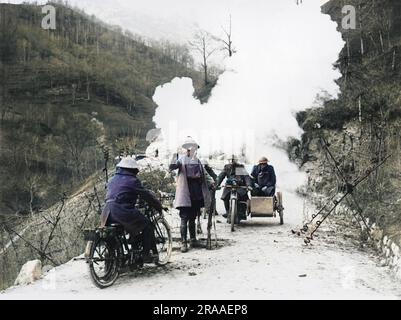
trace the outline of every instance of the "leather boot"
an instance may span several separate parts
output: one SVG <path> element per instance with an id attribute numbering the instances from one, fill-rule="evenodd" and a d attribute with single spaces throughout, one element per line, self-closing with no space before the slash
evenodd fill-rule
<path id="1" fill-rule="evenodd" d="M 188 252 L 188 246 L 187 241 L 182 241 L 181 244 L 181 252 L 184 253 Z"/>

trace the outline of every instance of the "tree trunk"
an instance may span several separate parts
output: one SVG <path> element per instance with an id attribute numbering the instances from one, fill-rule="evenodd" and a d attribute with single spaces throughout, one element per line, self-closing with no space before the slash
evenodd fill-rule
<path id="1" fill-rule="evenodd" d="M 348 60 L 347 63 L 349 67 L 351 61 L 350 52 L 350 48 L 349 39 L 348 37 L 346 41 L 347 47 L 347 56 Z"/>
<path id="2" fill-rule="evenodd" d="M 395 70 L 396 62 L 396 50 L 394 47 L 393 53 L 392 68 L 393 72 Z"/>
<path id="3" fill-rule="evenodd" d="M 75 105 L 76 95 L 76 90 L 77 86 L 78 85 L 74 84 L 72 86 L 72 104 Z"/>
<path id="4" fill-rule="evenodd" d="M 364 48 L 363 33 L 363 29 L 361 16 L 359 16 L 359 21 L 360 31 L 360 35 L 361 51 L 361 55 L 364 55 Z M 361 7 L 359 4 L 359 10 L 361 13 Z"/>
<path id="5" fill-rule="evenodd" d="M 30 212 L 30 213 L 32 217 L 34 213 L 33 210 L 34 193 L 34 182 L 31 182 L 30 187 L 30 204 L 29 202 Z"/>
<path id="6" fill-rule="evenodd" d="M 87 100 L 89 101 L 91 100 L 90 93 L 90 83 L 89 76 L 87 73 L 86 82 L 87 96 Z"/>
<path id="7" fill-rule="evenodd" d="M 208 85 L 209 84 L 208 75 L 208 71 L 207 66 L 208 65 L 204 64 L 204 79 L 205 85 Z"/>

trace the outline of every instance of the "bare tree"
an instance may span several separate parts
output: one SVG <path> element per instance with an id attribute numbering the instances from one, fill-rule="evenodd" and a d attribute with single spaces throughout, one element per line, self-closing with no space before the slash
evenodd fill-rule
<path id="1" fill-rule="evenodd" d="M 98 124 L 91 120 L 89 116 L 82 114 L 76 114 L 66 121 L 61 127 L 63 142 L 65 143 L 66 149 L 70 155 L 70 159 L 74 165 L 77 177 L 81 180 L 83 179 L 83 167 L 84 162 L 83 155 L 85 150 L 96 145 L 96 138 L 101 132 Z"/>
<path id="2" fill-rule="evenodd" d="M 189 41 L 189 44 L 193 50 L 197 51 L 201 55 L 202 59 L 201 67 L 204 73 L 204 78 L 205 86 L 209 84 L 208 68 L 208 64 L 209 58 L 217 51 L 217 47 L 213 45 L 216 39 L 213 35 L 204 30 L 199 30 L 195 33 L 193 41 Z"/>
<path id="3" fill-rule="evenodd" d="M 25 182 L 26 188 L 29 193 L 29 207 L 30 213 L 32 216 L 35 212 L 34 203 L 37 196 L 37 192 L 39 191 L 40 187 L 41 175 L 31 173 L 25 178 Z"/>
<path id="4" fill-rule="evenodd" d="M 237 52 L 233 46 L 232 37 L 232 19 L 230 14 L 229 24 L 229 27 L 228 32 L 223 26 L 222 28 L 225 34 L 226 38 L 224 39 L 219 39 L 224 45 L 223 50 L 227 50 L 228 52 L 229 57 L 232 57 L 233 54 Z"/>

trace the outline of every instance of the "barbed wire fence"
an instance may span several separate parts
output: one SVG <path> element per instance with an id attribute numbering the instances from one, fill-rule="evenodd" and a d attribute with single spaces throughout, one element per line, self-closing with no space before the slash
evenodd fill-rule
<path id="1" fill-rule="evenodd" d="M 0 288 L 4 289 L 13 283 L 22 265 L 29 260 L 39 259 L 43 266 L 48 265 L 57 266 L 68 261 L 83 252 L 85 245 L 82 235 L 83 229 L 97 227 L 99 222 L 99 215 L 101 208 L 101 204 L 100 199 L 105 197 L 103 188 L 98 189 L 97 185 L 101 185 L 104 181 L 99 177 L 93 183 L 93 190 L 90 192 L 84 192 L 69 199 L 64 193 L 57 204 L 46 210 L 29 217 L 11 217 L 0 222 L 0 242 L 1 246 L 0 255 L 1 266 L 0 271 L 2 275 L 0 284 Z"/>
<path id="2" fill-rule="evenodd" d="M 319 141 L 324 157 L 323 163 L 328 165 L 337 180 L 337 192 L 333 191 L 325 203 L 322 203 L 317 213 L 312 214 L 312 216 L 299 231 L 292 229 L 292 233 L 305 236 L 304 240 L 306 244 L 310 244 L 319 228 L 326 219 L 328 219 L 343 202 L 347 203 L 346 207 L 354 219 L 359 225 L 362 231 L 366 231 L 367 236 L 371 239 L 371 231 L 368 223 L 364 215 L 364 211 L 357 198 L 355 192 L 358 186 L 372 176 L 378 173 L 380 167 L 384 165 L 392 156 L 382 151 L 378 152 L 377 157 L 371 158 L 370 165 L 362 169 L 358 176 L 347 175 L 343 169 L 345 160 L 350 158 L 353 162 L 355 156 L 353 148 L 349 150 L 339 159 L 334 156 L 330 148 L 331 144 L 326 139 L 323 134 L 319 134 Z"/>

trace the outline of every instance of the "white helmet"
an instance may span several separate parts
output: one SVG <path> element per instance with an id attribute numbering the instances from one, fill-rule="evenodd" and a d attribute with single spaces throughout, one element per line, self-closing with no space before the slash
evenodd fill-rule
<path id="1" fill-rule="evenodd" d="M 138 169 L 140 168 L 137 162 L 133 157 L 129 156 L 128 157 L 124 157 L 117 165 L 117 167 L 121 168 L 130 169 Z"/>
<path id="2" fill-rule="evenodd" d="M 198 148 L 199 150 L 200 146 L 197 143 L 192 137 L 188 136 L 183 145 L 182 146 L 183 149 L 187 149 L 187 150 L 192 148 L 195 147 L 193 148 Z"/>

